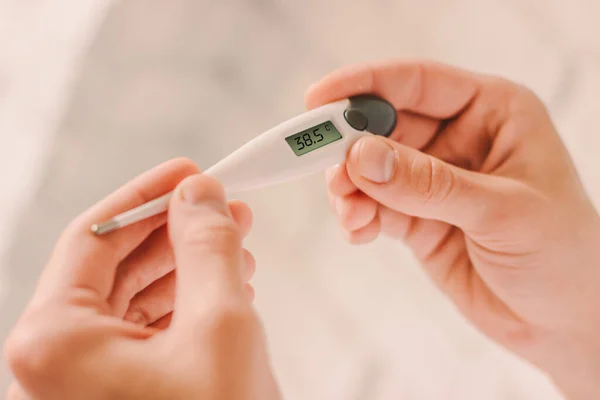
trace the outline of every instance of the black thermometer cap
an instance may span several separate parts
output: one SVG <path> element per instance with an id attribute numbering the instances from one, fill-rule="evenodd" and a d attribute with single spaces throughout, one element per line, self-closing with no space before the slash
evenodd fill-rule
<path id="1" fill-rule="evenodd" d="M 349 98 L 350 104 L 349 108 L 345 110 L 344 116 L 349 125 L 355 129 L 361 131 L 365 130 L 373 134 L 381 136 L 389 137 L 395 128 L 397 120 L 397 114 L 395 108 L 386 100 L 374 95 L 358 95 Z"/>

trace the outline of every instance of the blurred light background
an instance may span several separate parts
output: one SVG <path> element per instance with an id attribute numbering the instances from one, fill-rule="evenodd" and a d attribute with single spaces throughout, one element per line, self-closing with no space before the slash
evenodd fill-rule
<path id="1" fill-rule="evenodd" d="M 174 156 L 189 156 L 204 169 L 272 125 L 303 111 L 304 88 L 331 70 L 348 63 L 393 58 L 432 58 L 483 72 L 502 75 L 531 87 L 546 101 L 596 204 L 600 198 L 600 133 L 596 124 L 600 86 L 600 3 L 594 0 L 372 0 L 368 1 L 184 0 L 141 1 L 75 0 L 0 0 L 0 164 L 3 178 L 0 202 L 0 297 L 2 339 L 24 307 L 59 231 L 79 212 L 138 173 Z M 246 244 L 257 258 L 256 305 L 265 322 L 277 374 L 287 399 L 351 400 L 427 399 L 560 399 L 544 376 L 478 335 L 429 283 L 408 251 L 401 244 L 381 239 L 369 246 L 353 247 L 345 243 L 329 211 L 321 175 L 243 195 L 255 213 L 255 227 Z M 10 378 L 4 366 L 0 389 L 6 388 Z"/>

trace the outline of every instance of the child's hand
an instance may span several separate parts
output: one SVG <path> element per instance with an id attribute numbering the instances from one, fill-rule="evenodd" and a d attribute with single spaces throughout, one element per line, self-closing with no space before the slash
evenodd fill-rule
<path id="1" fill-rule="evenodd" d="M 328 172 L 328 186 L 332 206 L 352 243 L 369 242 L 382 233 L 404 241 L 410 246 L 431 278 L 482 331 L 550 373 L 561 388 L 574 398 L 592 398 L 600 383 L 600 221 L 582 186 L 574 167 L 542 103 L 530 91 L 510 82 L 431 63 L 392 62 L 341 69 L 307 90 L 306 101 L 309 109 L 354 94 L 373 93 L 389 100 L 398 110 L 398 124 L 390 139 L 375 137 L 363 138 L 354 145 L 346 162 Z"/>
<path id="2" fill-rule="evenodd" d="M 242 236 L 250 230 L 251 217 L 249 209 L 241 203 L 226 203 L 222 185 L 207 176 L 197 175 L 197 168 L 189 161 L 175 160 L 160 166 L 136 179 L 86 212 L 72 223 L 63 234 L 42 276 L 33 299 L 6 342 L 5 354 L 17 380 L 11 389 L 11 399 L 243 399 L 275 400 L 280 396 L 271 372 L 261 325 L 251 306 L 253 292 L 247 283 L 254 269 L 252 257 L 241 246 Z M 101 237 L 92 235 L 89 226 L 172 190 L 184 178 L 170 201 L 167 230 L 165 215 L 160 215 Z"/>

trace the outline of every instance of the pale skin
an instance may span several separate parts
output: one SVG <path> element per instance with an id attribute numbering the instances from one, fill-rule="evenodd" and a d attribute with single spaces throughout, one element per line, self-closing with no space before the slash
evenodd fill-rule
<path id="1" fill-rule="evenodd" d="M 355 94 L 374 93 L 387 99 L 398 109 L 398 124 L 390 138 L 370 137 L 359 140 L 352 148 L 345 163 L 327 172 L 328 191 L 334 212 L 350 243 L 366 243 L 383 233 L 409 245 L 432 280 L 482 332 L 546 372 L 567 397 L 574 400 L 595 398 L 600 374 L 600 313 L 596 310 L 600 295 L 600 218 L 583 189 L 575 169 L 542 103 L 529 91 L 510 82 L 429 62 L 394 61 L 343 68 L 325 77 L 306 92 L 308 109 Z M 249 208 L 241 202 L 226 203 L 220 183 L 200 174 L 191 161 L 174 160 L 146 173 L 78 217 L 62 234 L 31 302 L 5 343 L 5 354 L 16 378 L 9 399 L 143 398 L 148 399 L 279 399 L 260 323 L 251 305 L 253 291 L 248 283 L 254 271 L 254 260 L 240 243 L 252 224 Z M 89 225 L 178 187 L 167 216 L 160 216 L 101 238 L 91 235 Z"/>
<path id="2" fill-rule="evenodd" d="M 41 278 L 34 297 L 5 344 L 5 354 L 16 379 L 9 391 L 9 399 L 280 399 L 279 392 L 271 370 L 262 327 L 251 305 L 254 293 L 247 281 L 253 276 L 255 265 L 251 254 L 242 248 L 242 239 L 249 231 L 252 218 L 249 208 L 241 202 L 226 202 L 222 186 L 213 179 L 198 173 L 197 167 L 189 160 L 177 159 L 161 165 L 134 180 L 77 218 L 63 233 Z M 131 208 L 173 189 L 179 182 L 167 215 L 158 216 L 103 237 L 95 237 L 90 231 L 90 224 Z"/>

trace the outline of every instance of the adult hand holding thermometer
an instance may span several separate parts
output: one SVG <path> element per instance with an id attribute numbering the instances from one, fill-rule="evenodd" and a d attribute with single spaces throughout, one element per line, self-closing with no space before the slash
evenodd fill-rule
<path id="1" fill-rule="evenodd" d="M 354 142 L 361 137 L 370 134 L 388 137 L 396 126 L 396 109 L 384 99 L 371 95 L 359 95 L 331 103 L 297 116 L 274 127 L 249 142 L 204 172 L 220 181 L 228 195 L 285 182 L 318 172 L 344 161 L 348 151 Z M 92 231 L 99 236 L 166 211 L 172 194 L 170 192 L 143 205 L 116 216 L 109 220 L 92 226 Z"/>

